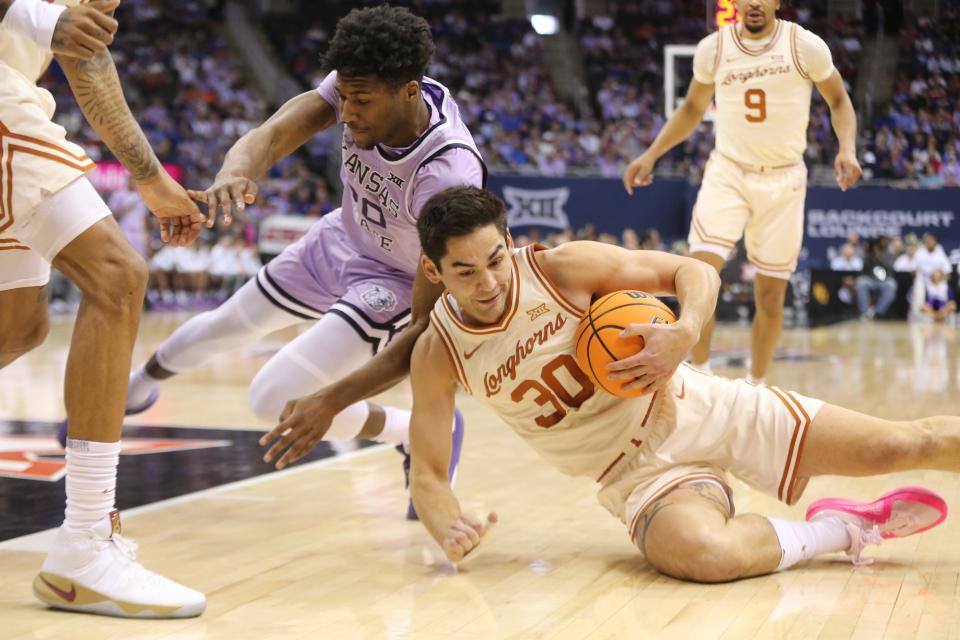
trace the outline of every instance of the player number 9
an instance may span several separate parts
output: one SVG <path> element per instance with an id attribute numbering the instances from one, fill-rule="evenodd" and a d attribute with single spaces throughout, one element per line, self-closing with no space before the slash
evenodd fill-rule
<path id="1" fill-rule="evenodd" d="M 746 107 L 757 113 L 748 113 L 744 116 L 748 122 L 757 123 L 765 121 L 767 116 L 766 109 L 766 98 L 764 90 L 760 89 L 748 89 L 744 95 L 744 102 Z"/>

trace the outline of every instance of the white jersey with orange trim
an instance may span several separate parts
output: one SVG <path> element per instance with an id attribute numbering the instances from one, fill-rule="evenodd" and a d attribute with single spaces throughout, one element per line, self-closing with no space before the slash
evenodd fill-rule
<path id="1" fill-rule="evenodd" d="M 17 252 L 27 252 L 29 247 L 16 240 L 18 228 L 28 223 L 30 214 L 40 203 L 93 168 L 94 164 L 81 147 L 68 141 L 64 128 L 52 122 L 56 104 L 49 91 L 37 86 L 36 81 L 49 65 L 52 56 L 28 39 L 4 27 L 0 27 L 0 249 L 5 260 Z M 55 0 L 58 5 L 75 6 L 87 0 Z M 3 264 L 4 271 L 12 271 L 12 266 Z M 58 240 L 53 238 L 47 245 L 56 245 Z M 39 275 L 31 281 L 42 280 Z"/>
<path id="2" fill-rule="evenodd" d="M 698 43 L 694 59 L 694 77 L 698 82 L 715 85 L 716 115 L 716 149 L 720 154 L 749 167 L 779 167 L 800 163 L 805 149 L 813 82 L 825 81 L 834 71 L 829 46 L 815 34 L 792 22 L 777 20 L 772 34 L 765 39 L 755 40 L 742 37 L 740 24 L 731 24 L 708 36 Z"/>
<path id="3" fill-rule="evenodd" d="M 465 324 L 452 297 L 447 293 L 441 296 L 431 314 L 431 323 L 445 345 L 462 386 L 496 413 L 547 461 L 565 474 L 590 477 L 598 482 L 629 451 L 635 451 L 643 442 L 652 404 L 650 396 L 627 399 L 616 397 L 596 388 L 577 364 L 574 341 L 577 328 L 584 311 L 563 298 L 538 263 L 536 253 L 544 247 L 531 245 L 513 252 L 513 284 L 504 318 L 496 325 L 474 328 Z"/>

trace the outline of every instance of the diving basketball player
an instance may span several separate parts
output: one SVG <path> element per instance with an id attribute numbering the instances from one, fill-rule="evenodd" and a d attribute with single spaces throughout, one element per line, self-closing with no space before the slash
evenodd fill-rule
<path id="1" fill-rule="evenodd" d="M 315 324 L 279 351 L 259 372 L 250 386 L 250 407 L 258 417 L 275 424 L 288 402 L 324 388 L 356 369 L 394 341 L 370 377 L 358 385 L 339 390 L 336 416 L 322 425 L 315 437 L 335 440 L 370 438 L 402 446 L 408 432 L 409 412 L 356 401 L 373 389 L 386 389 L 406 375 L 410 350 L 439 291 L 417 272 L 420 250 L 414 224 L 427 198 L 452 185 L 484 185 L 486 168 L 447 88 L 423 75 L 434 48 L 428 24 L 405 9 L 381 6 L 354 10 L 339 21 L 323 63 L 330 71 L 318 88 L 293 98 L 267 121 L 241 138 L 230 150 L 212 186 L 196 196 L 229 216 L 233 207 L 242 210 L 257 192 L 256 182 L 278 160 L 294 151 L 317 133 L 340 122 L 344 123 L 341 177 L 344 189 L 341 208 L 325 216 L 301 239 L 272 261 L 220 308 L 194 317 L 175 331 L 131 377 L 127 398 L 127 413 L 142 412 L 156 400 L 158 382 L 206 362 L 213 355 L 238 348 L 276 330 L 312 320 Z M 296 458 L 284 455 L 277 464 L 281 468 Z"/>
<path id="2" fill-rule="evenodd" d="M 447 287 L 431 314 L 431 327 L 420 337 L 412 356 L 413 407 L 411 493 L 421 521 L 453 562 L 474 550 L 496 515 L 482 519 L 462 511 L 445 473 L 451 447 L 448 427 L 458 386 L 489 407 L 548 462 L 565 474 L 585 477 L 599 483 L 599 502 L 627 526 L 632 540 L 655 568 L 680 579 L 708 582 L 726 581 L 784 569 L 821 553 L 846 551 L 858 562 L 864 545 L 921 532 L 940 523 L 946 515 L 946 505 L 937 494 L 915 486 L 889 492 L 870 504 L 827 498 L 810 506 L 806 523 L 735 513 L 727 472 L 791 505 L 800 498 L 809 478 L 820 475 L 864 476 L 916 469 L 960 471 L 960 418 L 953 416 L 894 422 L 857 413 L 782 389 L 720 378 L 680 363 L 712 315 L 720 283 L 715 270 L 696 260 L 658 252 L 628 250 L 600 243 L 572 242 L 550 250 L 535 245 L 516 250 L 506 229 L 505 206 L 496 196 L 471 188 L 454 188 L 436 196 L 425 204 L 418 222 L 426 277 Z M 682 310 L 676 324 L 628 325 L 623 334 L 643 336 L 647 346 L 639 353 L 611 366 L 628 389 L 651 385 L 651 394 L 622 399 L 595 388 L 576 360 L 575 335 L 580 319 L 596 297 L 625 288 L 677 296 Z"/>

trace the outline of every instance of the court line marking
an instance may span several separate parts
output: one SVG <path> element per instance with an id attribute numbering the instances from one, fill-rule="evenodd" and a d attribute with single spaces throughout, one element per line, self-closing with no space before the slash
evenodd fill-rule
<path id="1" fill-rule="evenodd" d="M 340 454 L 294 467 L 243 479 L 128 509 L 122 511 L 123 518 L 127 519 L 143 514 L 218 494 L 309 471 L 393 449 L 393 445 L 383 443 Z M 57 527 L 0 542 L 0 551 L 47 552 L 56 533 Z"/>

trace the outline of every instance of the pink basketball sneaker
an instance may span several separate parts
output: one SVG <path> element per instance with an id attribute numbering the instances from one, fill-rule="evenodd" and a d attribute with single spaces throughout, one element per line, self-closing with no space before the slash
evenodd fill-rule
<path id="1" fill-rule="evenodd" d="M 906 486 L 891 491 L 872 502 L 860 502 L 838 498 L 823 498 L 812 503 L 806 512 L 806 520 L 810 521 L 831 517 L 836 517 L 847 523 L 851 538 L 851 546 L 847 553 L 854 557 L 855 564 L 860 564 L 860 553 L 866 544 L 878 544 L 884 539 L 909 536 L 933 528 L 945 520 L 948 512 L 947 504 L 939 495 L 925 488 L 914 486 Z"/>

